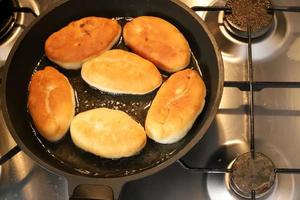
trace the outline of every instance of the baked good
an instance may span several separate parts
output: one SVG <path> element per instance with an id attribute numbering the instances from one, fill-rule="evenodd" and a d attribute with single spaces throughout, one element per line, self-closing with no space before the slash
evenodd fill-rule
<path id="1" fill-rule="evenodd" d="M 112 93 L 131 94 L 143 94 L 148 93 L 160 86 L 162 82 L 162 78 L 160 73 L 154 64 L 133 53 L 118 49 L 114 49 L 105 52 L 99 56 L 88 61 L 83 64 L 81 71 L 81 75 L 83 79 L 90 85 L 100 90 Z"/>
<path id="2" fill-rule="evenodd" d="M 156 66 L 165 71 L 170 72 L 175 72 L 180 70 L 184 68 L 189 64 L 190 60 L 190 49 L 189 45 L 187 41 L 181 32 L 173 25 L 165 20 L 157 17 L 147 16 L 142 16 L 134 19 L 126 24 L 123 30 L 123 35 L 125 44 L 131 48 L 133 52 L 153 62 Z"/>
<path id="3" fill-rule="evenodd" d="M 145 146 L 147 137 L 143 127 L 135 121 L 128 115 L 125 112 L 121 111 L 104 108 L 94 109 L 77 114 L 72 121 L 70 129 L 72 139 L 75 145 L 86 151 L 105 158 L 115 159 L 132 156 L 138 153 Z"/>
<path id="4" fill-rule="evenodd" d="M 45 52 L 48 58 L 55 63 L 66 69 L 79 69 L 83 63 L 89 59 L 99 55 L 105 51 L 111 49 L 118 40 L 120 36 L 121 32 L 121 27 L 116 20 L 99 17 L 86 17 L 72 22 L 58 31 L 54 33 L 49 36 L 45 43 Z"/>
<path id="5" fill-rule="evenodd" d="M 60 140 L 65 134 L 68 130 L 75 113 L 75 100 L 73 88 L 66 77 L 54 68 L 49 66 L 44 69 L 37 71 L 32 77 L 29 87 L 28 106 L 29 112 L 32 117 L 35 126 L 40 134 L 46 139 L 53 142 Z"/>
<path id="6" fill-rule="evenodd" d="M 147 135 L 156 142 L 164 144 L 175 143 L 185 136 L 192 126 L 197 117 L 201 112 L 204 106 L 205 102 L 206 90 L 205 85 L 198 72 L 190 69 L 186 69 L 175 73 L 161 86 L 151 105 L 146 118 L 145 127 Z"/>

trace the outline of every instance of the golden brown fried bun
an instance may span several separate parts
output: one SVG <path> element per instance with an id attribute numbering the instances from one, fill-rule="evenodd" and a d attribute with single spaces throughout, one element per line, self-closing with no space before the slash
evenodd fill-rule
<path id="1" fill-rule="evenodd" d="M 157 17 L 146 16 L 142 16 L 134 19 L 126 24 L 123 30 L 123 35 L 125 42 L 132 50 L 132 51 L 149 60 L 161 69 L 168 72 L 175 72 L 180 70 L 184 68 L 189 64 L 190 60 L 190 49 L 189 45 L 187 41 L 183 35 L 175 26 L 168 22 L 162 19 Z"/>
<path id="2" fill-rule="evenodd" d="M 38 70 L 32 77 L 29 87 L 28 105 L 29 111 L 31 115 L 36 128 L 43 137 L 49 141 L 53 141 L 52 142 L 60 140 L 65 134 L 68 130 L 75 113 L 75 102 L 74 91 L 67 78 L 53 67 L 47 67 L 43 70 Z"/>
<path id="3" fill-rule="evenodd" d="M 175 73 L 162 85 L 153 101 L 152 105 L 151 105 L 146 118 L 145 127 L 147 135 L 156 142 L 164 144 L 175 143 L 185 136 L 192 126 L 197 117 L 201 112 L 204 106 L 205 102 L 206 90 L 204 82 L 196 71 L 190 69 L 186 69 Z"/>
<path id="4" fill-rule="evenodd" d="M 104 108 L 99 108 L 80 113 L 73 118 L 70 129 L 71 133 L 71 137 L 75 145 L 82 149 L 86 151 L 94 154 L 101 157 L 113 159 L 132 156 L 138 153 L 145 146 L 147 137 L 143 127 L 135 121 L 128 115 L 125 112 L 121 111 Z"/>
<path id="5" fill-rule="evenodd" d="M 113 93 L 130 94 L 143 94 L 148 93 L 160 86 L 162 82 L 162 78 L 160 73 L 155 66 L 149 61 L 144 59 L 136 54 L 125 51 L 124 50 L 114 49 L 105 52 L 99 56 L 88 61 L 84 63 L 81 71 L 81 75 L 84 80 L 90 85 L 100 90 Z"/>
<path id="6" fill-rule="evenodd" d="M 111 49 L 118 40 L 120 36 L 121 32 L 121 27 L 116 20 L 99 17 L 86 17 L 72 22 L 58 31 L 49 36 L 45 44 L 45 52 L 47 56 L 50 60 L 64 68 L 69 69 L 77 69 L 81 67 L 82 63 L 89 59 L 99 55 L 105 51 Z"/>

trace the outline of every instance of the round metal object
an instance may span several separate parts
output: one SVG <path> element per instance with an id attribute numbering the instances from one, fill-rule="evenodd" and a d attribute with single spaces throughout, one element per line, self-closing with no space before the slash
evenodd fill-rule
<path id="1" fill-rule="evenodd" d="M 272 26 L 274 16 L 272 12 L 268 12 L 266 9 L 272 5 L 270 0 L 227 0 L 226 7 L 232 8 L 231 12 L 225 12 L 224 24 L 227 30 L 231 33 L 239 37 L 246 38 L 248 37 L 248 28 L 251 28 L 251 37 L 256 38 L 262 36 L 270 30 Z"/>
<path id="2" fill-rule="evenodd" d="M 11 8 L 17 7 L 17 3 L 16 0 L 1 0 L 0 3 L 0 39 L 2 39 L 10 33 L 14 26 L 16 22 L 17 16 L 18 14 L 13 12 L 13 9 Z"/>
<path id="3" fill-rule="evenodd" d="M 230 186 L 235 193 L 240 196 L 246 198 L 251 198 L 251 192 L 255 190 L 256 198 L 260 198 L 268 194 L 272 189 L 276 179 L 275 167 L 272 161 L 268 157 L 261 153 L 256 153 L 253 159 L 250 153 L 245 153 L 238 157 L 234 162 L 232 166 L 232 172 L 230 175 Z"/>

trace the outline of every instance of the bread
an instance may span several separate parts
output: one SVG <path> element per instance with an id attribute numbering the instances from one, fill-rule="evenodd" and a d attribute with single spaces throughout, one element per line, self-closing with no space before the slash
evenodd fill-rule
<path id="1" fill-rule="evenodd" d="M 177 142 L 185 136 L 192 126 L 197 117 L 201 112 L 204 106 L 205 102 L 206 90 L 204 82 L 196 71 L 189 69 L 188 69 L 174 73 L 166 82 L 164 82 L 155 97 L 146 117 L 145 127 L 148 137 L 159 143 L 168 144 Z"/>
<path id="2" fill-rule="evenodd" d="M 115 110 L 104 108 L 95 109 L 83 112 L 75 116 L 71 124 L 70 130 L 71 132 L 71 137 L 75 145 L 82 149 L 86 151 L 94 154 L 98 156 L 106 158 L 115 159 L 132 156 L 138 153 L 145 146 L 146 142 L 146 134 L 143 127 L 135 121 L 128 115 L 122 111 Z"/>
<path id="3" fill-rule="evenodd" d="M 116 20 L 99 17 L 86 17 L 72 22 L 58 31 L 49 36 L 45 43 L 45 52 L 47 57 L 52 61 L 57 64 L 66 69 L 79 69 L 83 63 L 89 59 L 99 55 L 105 51 L 111 49 L 118 40 L 120 36 L 121 32 L 121 27 Z"/>
<path id="4" fill-rule="evenodd" d="M 68 130 L 75 113 L 75 102 L 74 91 L 67 78 L 53 67 L 47 67 L 43 70 L 38 70 L 32 77 L 29 87 L 28 106 L 29 111 L 32 117 L 34 124 L 38 131 L 43 137 L 49 141 L 54 142 L 60 140 L 65 134 Z"/>
<path id="5" fill-rule="evenodd" d="M 81 71 L 81 75 L 83 79 L 90 85 L 100 90 L 112 93 L 127 94 L 143 94 L 148 93 L 160 86 L 162 82 L 162 78 L 160 73 L 155 66 L 149 61 L 135 54 L 123 50 L 115 49 L 107 51 L 101 55 L 84 63 Z"/>
<path id="6" fill-rule="evenodd" d="M 180 70 L 184 68 L 189 64 L 190 60 L 190 49 L 189 45 L 187 41 L 183 35 L 175 26 L 168 22 L 162 19 L 157 17 L 147 16 L 142 16 L 134 19 L 126 24 L 123 31 L 123 35 L 126 46 L 127 45 L 131 48 L 133 52 L 153 62 L 156 66 L 165 71 L 170 72 L 175 72 Z"/>

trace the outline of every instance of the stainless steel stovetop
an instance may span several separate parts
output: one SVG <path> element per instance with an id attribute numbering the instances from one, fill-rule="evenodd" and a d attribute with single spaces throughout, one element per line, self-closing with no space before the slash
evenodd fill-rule
<path id="1" fill-rule="evenodd" d="M 269 88 L 254 93 L 255 125 L 255 138 L 256 150 L 263 153 L 272 159 L 277 168 L 300 168 L 299 144 L 300 138 L 300 89 L 273 89 Z M 239 155 L 249 151 L 248 108 L 248 99 L 247 92 L 243 92 L 236 88 L 224 88 L 223 98 L 217 115 L 211 127 L 203 138 L 182 160 L 194 167 L 203 167 L 226 168 Z M 185 199 L 194 200 L 204 199 L 219 200 L 226 200 L 241 199 L 228 190 L 225 174 L 210 174 L 192 173 L 182 168 L 179 164 L 175 163 L 166 169 L 154 175 L 127 184 L 123 189 L 120 199 L 129 200 L 181 200 Z M 275 23 L 270 34 L 258 41 L 254 39 L 253 52 L 254 81 L 300 81 L 300 26 L 298 21 L 300 13 L 276 12 L 275 17 Z M 42 199 L 49 200 L 56 199 L 60 200 L 67 199 L 67 183 L 64 178 L 54 175 L 34 164 L 32 160 L 21 152 L 2 166 L 0 178 L 0 199 L 24 199 L 37 200 Z M 238 40 L 228 34 L 220 23 L 222 22 L 222 12 L 197 12 L 205 21 L 216 39 L 222 52 L 224 63 L 226 81 L 244 81 L 248 80 L 247 67 L 247 43 Z M 267 199 L 274 200 L 295 200 L 300 199 L 300 175 L 279 174 L 274 189 Z M 15 145 L 5 125 L 2 115 L 0 115 L 0 154 L 4 154 Z M 181 0 L 189 6 L 216 6 L 225 4 L 226 0 Z M 38 13 L 43 12 L 47 6 L 55 1 L 44 0 L 34 1 L 21 0 L 20 2 L 31 7 Z M 0 65 L 4 62 L 13 42 L 0 46 Z M 273 5 L 300 6 L 300 2 L 296 0 L 272 0 Z M 29 14 L 24 14 L 25 27 L 34 18 Z"/>

